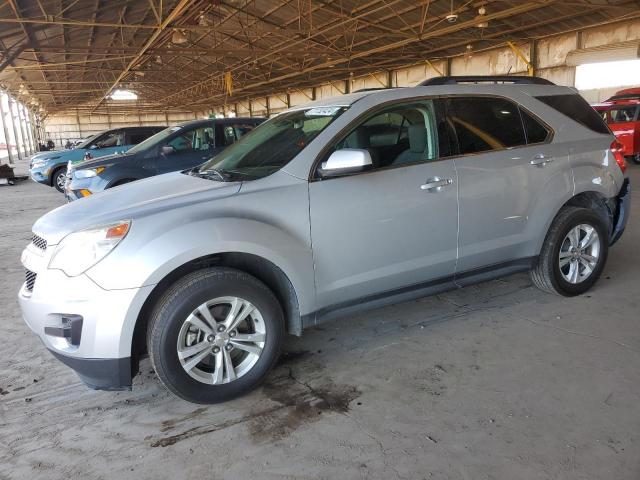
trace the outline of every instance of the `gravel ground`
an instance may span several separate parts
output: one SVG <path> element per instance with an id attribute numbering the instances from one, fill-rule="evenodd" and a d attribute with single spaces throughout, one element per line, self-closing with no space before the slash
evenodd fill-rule
<path id="1" fill-rule="evenodd" d="M 569 299 L 545 294 L 533 288 L 524 274 L 339 320 L 305 332 L 302 338 L 288 338 L 286 354 L 263 388 L 237 401 L 209 407 L 191 405 L 166 393 L 145 360 L 131 392 L 98 392 L 86 389 L 73 372 L 54 359 L 22 322 L 16 296 L 24 274 L 18 259 L 30 236 L 30 226 L 42 214 L 64 202 L 55 190 L 28 181 L 0 189 L 0 328 L 4 340 L 0 349 L 0 479 L 121 479 L 125 478 L 298 479 L 594 479 L 637 480 L 640 476 L 640 318 L 635 284 L 638 280 L 640 232 L 635 212 L 621 241 L 611 251 L 603 277 L 589 294 Z M 629 166 L 633 184 L 640 184 L 640 167 Z M 640 197 L 634 192 L 633 209 L 640 212 Z"/>

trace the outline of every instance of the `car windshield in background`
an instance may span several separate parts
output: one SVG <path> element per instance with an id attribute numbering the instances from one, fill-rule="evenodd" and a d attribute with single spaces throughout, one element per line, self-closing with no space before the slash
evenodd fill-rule
<path id="1" fill-rule="evenodd" d="M 265 122 L 243 137 L 237 142 L 204 164 L 193 173 L 203 175 L 211 174 L 228 181 L 241 180 L 253 180 L 265 177 L 279 170 L 288 163 L 334 120 L 347 109 L 342 106 L 331 106 L 327 107 L 317 107 L 283 113 Z"/>
<path id="2" fill-rule="evenodd" d="M 181 129 L 183 127 L 177 126 L 172 126 L 174 127 L 169 127 L 153 135 L 142 142 L 136 145 L 127 151 L 127 153 L 135 153 L 147 150 L 150 147 L 159 143 L 163 140 Z"/>

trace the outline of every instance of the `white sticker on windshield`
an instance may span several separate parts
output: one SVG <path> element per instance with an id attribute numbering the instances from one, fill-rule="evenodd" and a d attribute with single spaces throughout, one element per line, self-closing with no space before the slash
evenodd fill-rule
<path id="1" fill-rule="evenodd" d="M 305 116 L 309 117 L 314 116 L 332 116 L 336 114 L 342 107 L 338 106 L 329 106 L 327 107 L 318 107 L 310 109 L 305 112 Z"/>

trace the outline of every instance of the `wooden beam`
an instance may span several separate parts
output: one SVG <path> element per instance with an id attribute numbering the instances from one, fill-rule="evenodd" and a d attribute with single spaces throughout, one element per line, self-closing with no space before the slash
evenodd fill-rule
<path id="1" fill-rule="evenodd" d="M 140 50 L 137 55 L 133 58 L 100 100 L 98 102 L 92 111 L 96 109 L 109 95 L 115 88 L 118 84 L 136 64 L 171 22 L 177 18 L 191 2 L 188 0 L 181 0 L 169 14 L 159 27 L 154 32 Z"/>

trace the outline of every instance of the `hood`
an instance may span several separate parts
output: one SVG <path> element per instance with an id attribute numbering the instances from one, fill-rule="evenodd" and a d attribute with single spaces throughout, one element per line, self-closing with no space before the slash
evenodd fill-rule
<path id="1" fill-rule="evenodd" d="M 112 164 L 119 163 L 123 161 L 127 161 L 136 154 L 118 153 L 108 155 L 102 156 L 86 160 L 81 159 L 81 160 L 73 163 L 73 167 L 75 170 L 87 168 L 93 168 L 107 164 Z"/>
<path id="2" fill-rule="evenodd" d="M 156 213 L 193 204 L 230 196 L 239 191 L 242 182 L 219 182 L 195 177 L 177 172 L 172 172 L 112 188 L 62 206 L 46 214 L 36 221 L 33 227 L 33 231 L 47 240 L 50 245 L 58 244 L 66 235 L 72 232 L 121 220 L 135 219 Z"/>
<path id="3" fill-rule="evenodd" d="M 50 158 L 62 156 L 67 151 L 60 151 L 52 150 L 54 151 L 41 152 L 36 154 L 31 157 L 31 161 L 38 160 L 50 159 Z"/>

